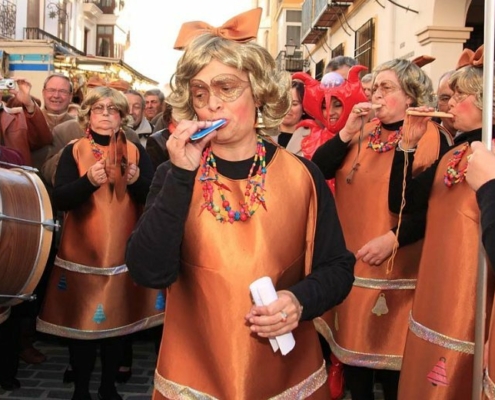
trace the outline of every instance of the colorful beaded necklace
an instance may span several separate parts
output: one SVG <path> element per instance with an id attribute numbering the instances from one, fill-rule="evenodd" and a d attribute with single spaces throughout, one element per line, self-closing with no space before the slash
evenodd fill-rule
<path id="1" fill-rule="evenodd" d="M 88 139 L 91 146 L 92 152 L 96 160 L 98 161 L 102 160 L 104 152 L 97 146 L 91 133 L 89 127 L 86 130 L 85 134 L 87 139 Z"/>
<path id="2" fill-rule="evenodd" d="M 201 212 L 206 208 L 219 221 L 223 223 L 227 221 L 231 223 L 238 221 L 246 221 L 255 213 L 260 204 L 266 209 L 265 200 L 263 196 L 265 189 L 266 165 L 266 150 L 262 138 L 258 134 L 257 139 L 257 147 L 255 156 L 247 178 L 246 188 L 244 194 L 244 201 L 239 201 L 240 209 L 236 211 L 232 209 L 230 202 L 225 198 L 224 190 L 231 191 L 228 186 L 220 182 L 215 159 L 210 146 L 206 148 L 203 153 L 201 165 L 201 176 L 199 179 L 203 185 L 203 194 L 204 202 L 201 207 Z M 217 186 L 218 192 L 222 201 L 221 206 L 215 204 L 213 198 L 214 188 L 213 183 Z"/>
<path id="3" fill-rule="evenodd" d="M 402 126 L 394 132 L 389 134 L 386 142 L 381 142 L 381 125 L 378 125 L 373 132 L 369 134 L 368 148 L 372 148 L 376 152 L 381 153 L 389 151 L 393 149 L 402 137 Z"/>
<path id="4" fill-rule="evenodd" d="M 455 184 L 464 181 L 465 177 L 465 173 L 467 169 L 467 164 L 462 168 L 456 169 L 467 150 L 469 143 L 465 143 L 460 149 L 455 150 L 452 156 L 448 162 L 446 171 L 444 175 L 444 184 L 449 188 Z"/>

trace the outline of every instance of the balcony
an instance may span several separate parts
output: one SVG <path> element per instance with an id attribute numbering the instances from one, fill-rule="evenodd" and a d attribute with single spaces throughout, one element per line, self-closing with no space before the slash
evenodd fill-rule
<path id="1" fill-rule="evenodd" d="M 27 27 L 29 28 L 24 28 L 24 40 L 51 40 L 55 42 L 57 51 L 64 54 L 72 54 L 85 55 L 85 53 L 66 42 L 51 34 L 45 31 L 38 28 L 31 28 Z"/>
<path id="2" fill-rule="evenodd" d="M 306 44 L 317 44 L 321 38 L 325 36 L 327 32 L 339 18 L 343 18 L 342 15 L 349 6 L 353 4 L 353 0 L 345 1 L 321 0 L 305 0 L 302 7 L 301 43 Z"/>
<path id="3" fill-rule="evenodd" d="M 92 18 L 97 19 L 101 14 L 102 16 L 103 12 L 96 2 L 88 0 L 84 0 L 83 9 L 85 16 L 91 19 Z"/>
<path id="4" fill-rule="evenodd" d="M 292 73 L 306 70 L 309 66 L 309 61 L 302 58 L 302 52 L 295 52 L 292 57 L 288 56 L 286 51 L 280 51 L 276 59 L 277 69 L 280 70 L 284 70 Z"/>

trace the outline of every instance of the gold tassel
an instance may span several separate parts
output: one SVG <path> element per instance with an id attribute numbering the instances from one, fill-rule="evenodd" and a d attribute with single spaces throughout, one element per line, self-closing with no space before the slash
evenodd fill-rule
<path id="1" fill-rule="evenodd" d="M 262 129 L 266 128 L 265 124 L 264 123 L 263 116 L 260 109 L 258 107 L 257 110 L 257 117 L 256 122 L 254 126 L 254 127 L 258 129 Z"/>

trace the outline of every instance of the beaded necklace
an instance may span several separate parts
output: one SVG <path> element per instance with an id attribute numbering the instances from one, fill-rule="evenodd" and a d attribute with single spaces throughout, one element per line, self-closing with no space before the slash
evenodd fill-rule
<path id="1" fill-rule="evenodd" d="M 444 175 L 444 184 L 449 188 L 455 184 L 464 181 L 465 177 L 465 173 L 467 169 L 467 164 L 462 168 L 456 169 L 467 150 L 469 143 L 465 143 L 460 149 L 455 150 L 451 158 L 448 162 L 446 171 Z"/>
<path id="2" fill-rule="evenodd" d="M 378 125 L 373 132 L 369 134 L 368 148 L 372 148 L 376 152 L 381 153 L 389 151 L 393 149 L 402 137 L 402 126 L 397 130 L 389 135 L 386 142 L 381 142 L 381 125 Z"/>
<path id="3" fill-rule="evenodd" d="M 266 151 L 264 143 L 260 135 L 257 135 L 257 147 L 255 156 L 247 178 L 246 188 L 244 194 L 244 201 L 239 201 L 240 209 L 236 211 L 232 209 L 230 202 L 225 198 L 224 190 L 231 191 L 228 186 L 220 182 L 215 159 L 210 146 L 204 150 L 201 163 L 201 177 L 198 179 L 202 182 L 203 188 L 203 194 L 204 202 L 201 207 L 201 212 L 206 209 L 219 221 L 223 223 L 227 221 L 231 223 L 238 221 L 246 221 L 255 213 L 260 204 L 266 209 L 265 200 L 263 196 L 265 189 L 266 165 Z M 215 204 L 213 198 L 214 188 L 213 183 L 217 186 L 218 192 L 222 201 L 221 206 Z"/>
<path id="4" fill-rule="evenodd" d="M 86 130 L 85 134 L 87 139 L 88 139 L 91 146 L 92 152 L 96 160 L 98 161 L 102 160 L 104 152 L 97 146 L 91 133 L 89 127 Z"/>

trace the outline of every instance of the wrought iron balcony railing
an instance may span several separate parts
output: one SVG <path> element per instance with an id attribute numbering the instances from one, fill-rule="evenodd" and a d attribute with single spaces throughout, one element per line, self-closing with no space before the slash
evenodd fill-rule
<path id="1" fill-rule="evenodd" d="M 85 55 L 85 53 L 75 47 L 53 35 L 41 29 L 37 28 L 33 28 L 27 27 L 29 28 L 24 28 L 24 40 L 52 40 L 58 45 L 61 52 L 66 52 L 70 53 L 71 52 L 80 55 Z"/>
<path id="2" fill-rule="evenodd" d="M 280 51 L 276 59 L 277 69 L 280 70 L 284 70 L 292 73 L 295 72 L 302 71 L 306 70 L 309 66 L 309 61 L 302 58 L 300 56 L 290 57 L 287 56 L 285 51 Z"/>

